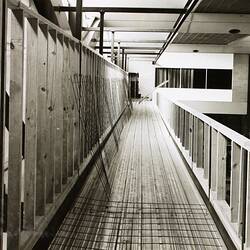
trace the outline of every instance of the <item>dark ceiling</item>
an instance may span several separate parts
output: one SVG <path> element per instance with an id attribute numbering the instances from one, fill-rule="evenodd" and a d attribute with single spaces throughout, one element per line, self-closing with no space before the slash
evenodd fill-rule
<path id="1" fill-rule="evenodd" d="M 209 44 L 222 45 L 226 45 L 234 41 L 243 37 L 245 37 L 245 35 L 237 34 L 224 34 L 204 33 L 179 33 L 176 37 L 173 43 L 184 44 Z"/>
<path id="2" fill-rule="evenodd" d="M 197 8 L 195 12 L 200 13 L 225 13 L 244 14 L 250 14 L 250 0 L 203 0 Z"/>

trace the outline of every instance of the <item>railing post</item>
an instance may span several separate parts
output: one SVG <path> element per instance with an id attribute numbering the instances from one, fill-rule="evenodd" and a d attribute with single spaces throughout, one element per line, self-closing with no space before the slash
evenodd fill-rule
<path id="1" fill-rule="evenodd" d="M 205 123 L 204 124 L 204 178 L 207 179 L 209 178 L 210 172 L 210 156 L 211 152 L 210 143 L 210 138 L 211 130 L 209 125 Z"/>
<path id="2" fill-rule="evenodd" d="M 38 25 L 38 20 L 33 18 L 28 18 L 27 27 L 27 56 L 26 87 L 26 103 L 25 126 L 25 160 L 24 195 L 24 228 L 27 230 L 34 230 L 35 226 L 36 185 L 37 151 L 37 85 L 37 65 Z"/>
<path id="3" fill-rule="evenodd" d="M 250 153 L 248 150 L 247 172 L 247 177 L 246 181 L 247 185 L 246 196 L 246 219 L 245 223 L 246 227 L 245 240 L 245 246 L 246 248 L 250 248 Z"/>
<path id="4" fill-rule="evenodd" d="M 193 151 L 193 119 L 194 121 L 193 116 L 191 113 L 189 116 L 189 155 L 192 159 Z"/>
<path id="5" fill-rule="evenodd" d="M 198 118 L 196 117 L 192 117 L 194 118 L 193 125 L 193 148 L 192 157 L 192 161 L 197 164 L 198 152 Z"/>
<path id="6" fill-rule="evenodd" d="M 54 140 L 55 136 L 54 132 L 55 120 L 55 110 L 54 85 L 56 81 L 56 71 L 57 45 L 56 47 L 57 41 L 57 32 L 51 29 L 48 33 L 48 49 L 47 54 L 48 52 L 47 65 L 47 93 L 46 91 L 48 97 L 46 98 L 47 102 L 47 108 L 48 126 L 47 124 L 48 143 L 47 148 L 48 146 L 48 163 L 46 166 L 46 203 L 53 203 L 55 195 L 55 180 L 54 147 Z"/>
<path id="7" fill-rule="evenodd" d="M 6 85 L 6 80 L 5 76 L 6 68 L 5 58 L 6 44 L 6 22 L 7 18 L 6 17 L 7 11 L 6 0 L 2 0 L 0 4 L 0 59 L 0 249 L 2 249 L 3 239 L 4 216 L 4 151 L 5 139 L 4 135 L 5 121 L 5 105 Z"/>
<path id="8" fill-rule="evenodd" d="M 198 124 L 197 125 L 198 129 L 197 129 L 198 134 L 197 139 L 197 167 L 202 168 L 204 168 L 204 137 L 204 126 L 202 121 L 200 120 L 198 120 Z"/>
<path id="9" fill-rule="evenodd" d="M 231 174 L 230 193 L 230 200 L 231 218 L 231 222 L 235 223 L 238 219 L 239 199 L 239 194 L 240 170 L 240 159 L 241 149 L 239 145 L 238 145 L 234 142 L 232 142 L 231 155 Z"/>
<path id="10" fill-rule="evenodd" d="M 245 190 L 246 192 L 246 185 L 247 175 L 246 177 L 247 169 L 247 151 L 243 148 L 241 146 L 240 160 L 240 164 L 239 183 L 239 199 L 238 218 L 238 235 L 244 242 L 245 226 L 245 212 L 246 206 L 245 208 L 246 199 L 245 194 L 246 196 Z"/>
<path id="11" fill-rule="evenodd" d="M 218 147 L 217 150 L 217 155 L 216 174 L 217 178 L 216 179 L 216 186 L 217 200 L 224 200 L 226 197 L 226 164 L 227 146 L 227 142 L 225 137 L 220 133 L 218 133 L 217 142 Z"/>
<path id="12" fill-rule="evenodd" d="M 212 127 L 212 131 L 211 152 L 211 189 L 212 191 L 216 191 L 216 176 L 217 178 L 216 170 L 217 160 L 217 156 L 218 140 L 217 141 L 218 132 L 214 129 Z"/>
<path id="13" fill-rule="evenodd" d="M 190 115 L 189 112 L 185 111 L 185 137 L 184 135 L 185 139 L 185 148 L 186 150 L 190 150 L 189 135 L 189 121 L 190 117 L 189 119 Z"/>
<path id="14" fill-rule="evenodd" d="M 50 112 L 48 108 L 50 104 L 47 104 L 49 91 L 48 86 L 47 72 L 48 68 L 48 25 L 40 24 L 38 28 L 38 58 L 37 65 L 38 69 L 37 73 L 38 85 L 38 97 L 37 113 L 39 114 L 37 117 L 37 160 L 36 183 L 36 213 L 39 217 L 45 214 L 46 202 L 46 173 L 51 166 L 50 157 L 51 153 L 49 149 L 50 149 L 50 138 L 48 134 L 50 130 L 49 121 L 49 116 Z"/>
<path id="15" fill-rule="evenodd" d="M 23 90 L 24 81 L 23 83 L 24 42 L 24 18 L 23 11 L 19 10 L 13 10 L 11 13 L 11 22 L 12 26 L 11 31 L 11 48 L 10 82 L 10 91 L 9 114 L 9 152 L 8 185 L 8 210 L 7 239 L 8 249 L 19 249 L 20 245 L 21 223 L 21 197 L 22 189 L 21 191 L 22 163 L 22 132 L 23 122 L 22 120 Z"/>
<path id="16" fill-rule="evenodd" d="M 57 194 L 62 192 L 62 186 L 63 168 L 62 164 L 63 148 L 63 108 L 62 93 L 63 71 L 63 66 L 64 50 L 63 52 L 64 36 L 58 32 L 57 37 L 57 41 L 56 45 L 57 49 L 56 56 L 56 80 L 53 87 L 54 102 L 54 125 L 53 129 L 54 137 L 54 153 L 55 175 L 55 193 Z"/>

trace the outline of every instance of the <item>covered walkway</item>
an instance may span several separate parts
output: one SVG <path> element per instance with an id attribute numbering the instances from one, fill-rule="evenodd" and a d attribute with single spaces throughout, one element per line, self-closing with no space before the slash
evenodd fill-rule
<path id="1" fill-rule="evenodd" d="M 213 220 L 188 174 L 185 165 L 176 148 L 164 124 L 158 111 L 151 102 L 146 102 L 134 105 L 134 110 L 131 118 L 122 132 L 118 152 L 107 169 L 107 164 L 97 163 L 94 170 L 95 174 L 91 174 L 78 197 L 65 218 L 49 249 L 155 249 L 222 249 L 226 248 Z M 104 153 L 101 161 L 106 161 Z"/>

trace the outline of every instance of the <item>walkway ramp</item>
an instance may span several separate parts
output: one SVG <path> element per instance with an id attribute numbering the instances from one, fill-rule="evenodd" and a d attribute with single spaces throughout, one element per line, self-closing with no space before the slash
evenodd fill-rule
<path id="1" fill-rule="evenodd" d="M 49 249 L 96 249 L 100 250 L 115 249 L 148 249 L 152 250 L 171 249 L 227 249 L 217 229 L 213 220 L 188 174 L 184 164 L 164 125 L 160 115 L 150 101 L 135 105 L 133 114 L 129 122 L 125 127 L 122 134 L 118 152 L 107 170 L 96 167 L 85 184 L 80 194 L 65 218 Z M 102 166 L 101 162 L 96 164 Z"/>

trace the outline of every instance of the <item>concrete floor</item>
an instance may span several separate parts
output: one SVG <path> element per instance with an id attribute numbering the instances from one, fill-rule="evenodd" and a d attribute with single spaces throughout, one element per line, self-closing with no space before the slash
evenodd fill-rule
<path id="1" fill-rule="evenodd" d="M 50 249 L 148 249 L 155 250 L 166 249 L 227 249 L 207 209 L 186 170 L 185 166 L 162 121 L 160 115 L 151 102 L 146 101 L 135 105 L 132 117 L 126 126 L 122 134 L 119 149 L 111 164 L 106 164 L 105 155 L 97 163 L 93 172 L 85 184 L 80 195 L 72 206 L 51 245 Z"/>

